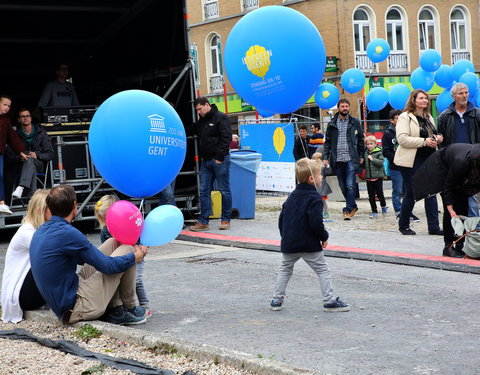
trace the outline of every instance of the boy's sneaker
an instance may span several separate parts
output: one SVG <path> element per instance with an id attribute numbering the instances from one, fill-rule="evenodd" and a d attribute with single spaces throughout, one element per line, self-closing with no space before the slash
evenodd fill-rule
<path id="1" fill-rule="evenodd" d="M 326 219 L 330 218 L 329 217 L 329 212 L 324 212 L 323 214 L 323 218 Z"/>
<path id="2" fill-rule="evenodd" d="M 144 304 L 140 306 L 144 308 L 145 308 L 146 312 L 146 318 L 149 319 L 151 317 L 152 313 L 150 308 L 149 305 Z"/>
<path id="3" fill-rule="evenodd" d="M 335 300 L 329 303 L 324 304 L 324 311 L 327 312 L 345 312 L 350 310 L 350 305 L 343 303 L 338 296 Z"/>
<path id="4" fill-rule="evenodd" d="M 271 301 L 270 308 L 273 311 L 280 311 L 282 308 L 283 301 L 280 299 L 274 299 Z"/>
<path id="5" fill-rule="evenodd" d="M 382 207 L 382 213 L 383 215 L 387 214 L 388 210 L 388 207 L 386 206 L 384 207 Z"/>
<path id="6" fill-rule="evenodd" d="M 420 219 L 416 216 L 412 214 L 410 216 L 410 222 L 420 222 Z"/>
<path id="7" fill-rule="evenodd" d="M 13 214 L 12 212 L 6 204 L 0 204 L 0 214 L 8 215 L 12 215 Z"/>
<path id="8" fill-rule="evenodd" d="M 106 312 L 104 316 L 106 322 L 114 324 L 123 325 L 134 325 L 141 324 L 146 322 L 146 311 L 143 307 L 137 306 L 133 308 L 128 310 L 123 306 L 118 306 Z"/>
<path id="9" fill-rule="evenodd" d="M 373 212 L 368 216 L 372 219 L 376 219 L 378 216 L 379 215 L 375 212 Z"/>

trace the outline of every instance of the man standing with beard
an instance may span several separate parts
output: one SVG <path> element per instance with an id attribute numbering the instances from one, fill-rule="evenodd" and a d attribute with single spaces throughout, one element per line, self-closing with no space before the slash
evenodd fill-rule
<path id="1" fill-rule="evenodd" d="M 365 150 L 364 138 L 364 134 L 359 120 L 349 115 L 350 102 L 344 98 L 339 100 L 337 106 L 339 111 L 333 118 L 327 126 L 324 144 L 324 166 L 330 165 L 334 173 L 336 173 L 339 185 L 343 195 L 346 200 L 346 206 L 343 210 L 344 220 L 350 220 L 354 215 L 358 209 L 355 199 L 356 193 L 356 172 L 362 163 Z"/>

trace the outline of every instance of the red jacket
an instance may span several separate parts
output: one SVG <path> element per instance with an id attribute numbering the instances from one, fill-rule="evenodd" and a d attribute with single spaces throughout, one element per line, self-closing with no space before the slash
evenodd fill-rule
<path id="1" fill-rule="evenodd" d="M 17 153 L 23 152 L 24 148 L 23 144 L 21 140 L 13 129 L 9 119 L 6 115 L 2 115 L 4 116 L 0 116 L 0 154 L 5 154 L 6 148 L 6 143 Z"/>

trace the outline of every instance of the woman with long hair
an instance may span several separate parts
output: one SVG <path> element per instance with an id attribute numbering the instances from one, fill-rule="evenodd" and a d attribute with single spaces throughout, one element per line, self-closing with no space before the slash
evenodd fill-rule
<path id="1" fill-rule="evenodd" d="M 29 251 L 31 241 L 36 229 L 46 221 L 48 221 L 51 216 L 46 204 L 46 198 L 50 189 L 39 189 L 34 194 L 29 203 L 26 217 L 22 220 L 22 226 L 17 230 L 10 243 L 6 255 L 2 283 L 2 294 L 1 298 L 2 308 L 2 318 L 3 322 L 11 322 L 16 323 L 22 320 L 24 310 L 30 310 L 37 309 L 46 304 L 37 287 L 31 271 Z"/>
<path id="2" fill-rule="evenodd" d="M 436 151 L 437 145 L 443 141 L 443 136 L 438 133 L 434 123 L 434 120 L 430 113 L 430 108 L 431 104 L 427 92 L 418 89 L 411 92 L 409 96 L 403 113 L 399 116 L 396 128 L 396 137 L 399 145 L 395 155 L 394 162 L 399 168 L 404 181 L 404 188 L 405 192 L 398 221 L 399 225 L 399 231 L 405 235 L 413 235 L 417 234 L 410 228 L 410 218 L 415 204 L 412 185 L 412 178 L 414 174 L 427 159 L 430 156 Z M 438 215 L 438 205 L 436 196 L 425 198 L 425 208 L 427 219 L 428 229 L 428 233 L 434 235 L 443 235 L 443 231 L 440 229 Z"/>

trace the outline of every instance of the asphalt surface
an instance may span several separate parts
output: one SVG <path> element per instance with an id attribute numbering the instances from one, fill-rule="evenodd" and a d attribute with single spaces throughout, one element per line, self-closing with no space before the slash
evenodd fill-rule
<path id="1" fill-rule="evenodd" d="M 476 374 L 480 365 L 478 354 L 480 348 L 479 299 L 479 275 L 472 273 L 441 270 L 424 266 L 412 267 L 407 265 L 336 257 L 335 252 L 348 252 L 352 254 L 374 254 L 376 250 L 388 258 L 389 252 L 402 252 L 406 264 L 410 258 L 438 255 L 438 247 L 426 241 L 443 241 L 435 236 L 402 236 L 395 233 L 333 232 L 328 243 L 338 246 L 327 259 L 330 266 L 335 294 L 353 307 L 349 313 L 323 313 L 319 284 L 313 272 L 303 261 L 297 264 L 287 290 L 287 296 L 282 312 L 273 312 L 268 309 L 281 255 L 274 248 L 279 235 L 272 224 L 236 220 L 229 232 L 212 230 L 213 234 L 231 236 L 210 238 L 210 242 L 220 242 L 231 246 L 193 242 L 187 231 L 183 236 L 191 241 L 177 241 L 161 247 L 150 248 L 145 264 L 144 279 L 151 302 L 152 318 L 140 328 L 146 332 L 186 340 L 199 346 L 206 345 L 248 353 L 258 357 L 269 358 L 320 373 L 341 374 Z M 271 252 L 239 247 L 245 237 L 259 240 L 255 246 L 268 248 Z M 0 246 L 2 271 L 7 241 L 2 240 Z M 88 236 L 93 243 L 99 244 L 98 232 Z M 397 259 L 399 254 L 393 253 L 392 257 Z M 478 267 L 470 262 L 469 267 Z"/>

